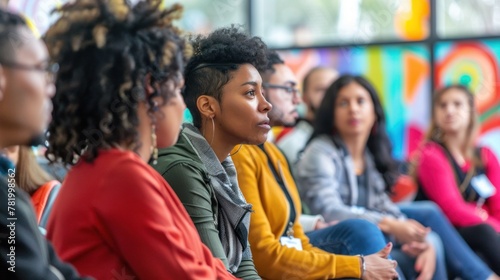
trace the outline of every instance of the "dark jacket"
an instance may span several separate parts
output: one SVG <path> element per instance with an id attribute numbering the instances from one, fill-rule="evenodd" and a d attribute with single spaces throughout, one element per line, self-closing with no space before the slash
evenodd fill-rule
<path id="1" fill-rule="evenodd" d="M 57 257 L 51 244 L 43 237 L 38 228 L 29 196 L 23 191 L 16 187 L 9 188 L 8 180 L 0 175 L 0 219 L 1 223 L 0 234 L 0 279 L 58 280 L 63 279 L 82 279 L 70 264 L 64 263 Z M 14 200 L 9 200 L 9 198 L 14 198 Z"/>

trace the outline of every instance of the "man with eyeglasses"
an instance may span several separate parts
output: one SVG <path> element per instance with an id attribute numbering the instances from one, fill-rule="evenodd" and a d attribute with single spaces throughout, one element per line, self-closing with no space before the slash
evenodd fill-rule
<path id="1" fill-rule="evenodd" d="M 51 98 L 55 93 L 53 78 L 58 66 L 49 64 L 49 57 L 45 45 L 31 33 L 24 20 L 19 16 L 0 9 L 0 149 L 15 145 L 40 145 L 41 136 L 49 122 L 52 108 Z M 63 279 L 81 279 L 71 266 L 60 261 L 52 247 L 39 232 L 32 205 L 28 195 L 16 187 L 15 176 L 15 167 L 11 166 L 5 174 L 0 174 L 0 279 L 28 279 L 32 280 Z"/>
<path id="2" fill-rule="evenodd" d="M 301 102 L 300 91 L 296 88 L 297 84 L 296 77 L 289 67 L 283 63 L 275 63 L 278 61 L 272 61 L 273 68 L 267 72 L 261 74 L 264 82 L 263 85 L 265 92 L 266 99 L 275 107 L 269 112 L 270 124 L 272 126 L 293 126 L 295 123 L 298 117 L 297 105 Z M 270 56 L 271 59 L 276 60 L 280 60 L 280 57 Z"/>

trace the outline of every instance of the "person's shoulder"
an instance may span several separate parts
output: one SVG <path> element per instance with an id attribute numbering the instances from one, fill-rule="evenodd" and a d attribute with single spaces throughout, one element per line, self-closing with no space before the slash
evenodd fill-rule
<path id="1" fill-rule="evenodd" d="M 433 141 L 425 141 L 419 149 L 419 151 L 418 156 L 422 158 L 441 158 L 446 156 L 445 153 L 444 148 L 439 144 Z"/>
<path id="2" fill-rule="evenodd" d="M 498 157 L 492 149 L 486 146 L 481 146 L 477 148 L 480 149 L 482 160 L 487 164 L 493 161 L 499 162 L 498 161 Z"/>
<path id="3" fill-rule="evenodd" d="M 147 180 L 156 180 L 155 176 L 156 172 L 143 160 L 138 155 L 131 151 L 113 151 L 115 152 L 106 155 L 107 170 L 106 174 L 102 174 L 104 181 L 111 180 L 115 182 L 128 183 L 137 182 Z"/>
<path id="4" fill-rule="evenodd" d="M 306 152 L 309 151 L 309 153 L 317 154 L 319 153 L 323 154 L 338 153 L 339 149 L 334 143 L 330 137 L 326 135 L 319 135 L 310 141 L 305 150 Z"/>
<path id="5" fill-rule="evenodd" d="M 233 161 L 238 159 L 243 158 L 249 157 L 254 158 L 258 157 L 259 153 L 261 153 L 262 152 L 260 147 L 259 146 L 265 145 L 267 144 L 256 145 L 244 144 L 240 146 L 239 145 L 234 147 L 230 154 Z M 266 141 L 266 143 L 271 143 L 267 141 Z"/>
<path id="6" fill-rule="evenodd" d="M 263 145 L 266 150 L 266 151 L 270 151 L 274 153 L 281 153 L 278 147 L 275 143 L 268 141 L 266 141 Z"/>
<path id="7" fill-rule="evenodd" d="M 484 146 L 478 146 L 477 148 L 481 150 L 482 153 L 489 157 L 496 157 L 495 153 L 490 147 Z"/>
<path id="8" fill-rule="evenodd" d="M 423 170 L 427 169 L 427 168 L 443 170 L 448 168 L 449 164 L 449 160 L 445 150 L 440 144 L 433 141 L 425 141 L 412 155 L 412 161 L 414 161 L 418 169 L 423 168 Z"/>
<path id="9" fill-rule="evenodd" d="M 161 174 L 165 173 L 167 170 L 172 168 L 172 167 L 182 163 L 184 164 L 189 163 L 199 169 L 203 169 L 203 164 L 197 153 L 185 135 L 184 131 L 182 131 L 176 144 L 170 147 L 163 148 L 159 149 L 157 164 L 153 168 Z"/>
<path id="10" fill-rule="evenodd" d="M 264 149 L 266 150 L 267 154 L 272 155 L 272 157 L 276 158 L 281 162 L 287 162 L 286 157 L 276 144 L 271 142 L 265 142 L 264 145 Z"/>

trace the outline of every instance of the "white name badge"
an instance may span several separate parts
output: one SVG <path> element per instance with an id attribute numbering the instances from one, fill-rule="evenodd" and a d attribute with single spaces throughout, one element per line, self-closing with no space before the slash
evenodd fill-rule
<path id="1" fill-rule="evenodd" d="M 280 240 L 281 245 L 284 246 L 291 248 L 295 248 L 297 250 L 301 251 L 303 250 L 301 242 L 301 240 L 297 238 L 289 237 L 281 237 Z"/>
<path id="2" fill-rule="evenodd" d="M 483 175 L 474 176 L 471 180 L 471 185 L 481 198 L 486 199 L 490 197 L 496 193 L 496 189 L 495 188 L 485 174 L 481 174 Z"/>

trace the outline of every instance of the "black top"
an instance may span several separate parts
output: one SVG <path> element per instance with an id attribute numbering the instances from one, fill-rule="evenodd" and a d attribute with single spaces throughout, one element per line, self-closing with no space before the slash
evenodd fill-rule
<path id="1" fill-rule="evenodd" d="M 368 185 L 366 172 L 365 171 L 361 174 L 356 176 L 357 177 L 358 193 L 358 198 L 357 205 L 360 206 L 366 207 L 368 204 L 368 194 L 367 196 L 368 190 Z"/>
<path id="2" fill-rule="evenodd" d="M 6 178 L 0 175 L 0 219 L 1 223 L 0 230 L 0 279 L 60 280 L 61 279 L 71 280 L 76 279 L 81 279 L 75 270 L 71 265 L 64 263 L 57 257 L 51 244 L 42 235 L 39 230 L 29 196 L 23 191 L 17 187 L 9 188 Z M 15 257 L 8 256 L 14 251 Z M 9 237 L 15 235 L 15 239 Z M 16 272 L 10 272 L 13 268 Z M 13 259 L 15 262 L 8 263 Z"/>

